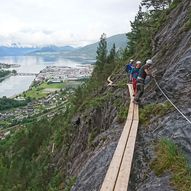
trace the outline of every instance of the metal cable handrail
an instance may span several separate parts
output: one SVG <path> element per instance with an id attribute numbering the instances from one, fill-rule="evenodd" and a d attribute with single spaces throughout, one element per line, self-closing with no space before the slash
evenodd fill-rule
<path id="1" fill-rule="evenodd" d="M 185 119 L 191 124 L 191 120 L 187 119 L 189 118 L 185 116 L 182 112 L 170 99 L 165 93 L 162 89 L 154 77 L 154 80 L 158 88 L 161 92 L 171 104 Z"/>

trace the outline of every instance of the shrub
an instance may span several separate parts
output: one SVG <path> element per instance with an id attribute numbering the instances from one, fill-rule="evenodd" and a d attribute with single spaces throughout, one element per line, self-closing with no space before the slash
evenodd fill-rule
<path id="1" fill-rule="evenodd" d="M 167 112 L 171 111 L 173 107 L 169 102 L 165 102 L 165 103 L 154 104 L 150 104 L 143 107 L 145 108 L 141 109 L 140 110 L 140 116 L 139 114 L 140 122 L 141 124 L 148 125 L 149 122 L 151 117 L 154 116 L 160 116 L 160 117 L 167 113 Z"/>

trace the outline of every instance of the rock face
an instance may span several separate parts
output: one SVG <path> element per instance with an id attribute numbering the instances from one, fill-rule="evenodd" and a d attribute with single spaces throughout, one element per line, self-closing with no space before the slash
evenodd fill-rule
<path id="1" fill-rule="evenodd" d="M 73 120 L 76 128 L 76 135 L 70 148 L 68 160 L 60 159 L 58 163 L 60 166 L 68 166 L 63 170 L 66 176 L 70 177 L 75 176 L 77 180 L 71 191 L 98 191 L 100 188 L 113 155 L 124 124 L 119 123 L 117 119 L 117 109 L 113 102 L 121 96 L 124 105 L 128 106 L 128 93 L 127 88 L 122 88 L 108 87 L 105 85 L 99 94 L 103 95 L 109 92 L 112 93 L 112 97 L 104 102 L 101 106 L 96 109 L 90 109 L 85 112 L 80 114 Z M 191 30 L 188 26 L 191 9 L 191 0 L 183 0 L 168 16 L 166 23 L 156 35 L 153 41 L 154 63 L 155 61 L 154 69 L 157 69 L 157 81 L 168 96 L 182 111 L 187 117 L 191 119 L 191 90 Z M 152 142 L 162 137 L 171 137 L 177 144 L 181 146 L 191 162 L 191 126 L 175 109 L 162 117 L 154 117 L 149 120 L 153 121 L 145 128 L 143 125 L 139 127 L 139 131 L 137 140 L 131 177 L 130 182 L 130 190 L 135 191 L 173 191 L 169 182 L 170 174 L 166 174 L 162 177 L 158 177 L 149 169 L 149 163 L 154 159 L 155 155 Z M 158 89 L 154 83 L 148 84 L 144 97 L 145 104 L 149 103 L 162 102 L 166 99 Z M 123 80 L 122 71 L 112 79 L 116 83 Z M 54 160 L 62 157 L 58 153 Z M 68 165 L 61 165 L 66 161 Z"/>
<path id="2" fill-rule="evenodd" d="M 119 120 L 118 113 L 117 100 L 120 101 L 120 105 L 124 105 L 128 109 L 129 101 L 129 93 L 127 88 L 107 87 L 107 82 L 105 85 L 96 96 L 102 96 L 109 95 L 107 99 L 103 103 L 98 106 L 91 108 L 85 110 L 85 112 L 80 112 L 73 120 L 73 124 L 75 127 L 75 136 L 69 151 L 69 155 L 67 159 L 64 156 L 64 147 L 59 151 L 54 158 L 54 163 L 56 163 L 58 168 L 63 168 L 62 171 L 64 172 L 63 176 L 70 177 L 77 177 L 76 184 L 70 189 L 73 191 L 94 191 L 99 190 L 104 178 L 116 147 L 122 130 L 124 125 L 125 119 L 123 123 Z"/>
<path id="3" fill-rule="evenodd" d="M 155 63 L 154 68 L 157 69 L 157 81 L 165 93 L 188 118 L 191 119 L 191 45 L 191 28 L 186 27 L 189 21 L 190 23 L 189 17 L 191 9 L 191 2 L 188 0 L 183 0 L 176 9 L 171 12 L 168 19 L 161 30 L 156 34 L 153 45 L 154 56 L 153 59 Z M 159 118 L 153 117 L 152 122 L 148 127 L 141 126 L 139 132 L 139 136 L 137 140 L 136 150 L 134 158 L 133 171 L 132 169 L 131 182 L 132 190 L 143 191 L 161 190 L 162 191 L 166 190 L 170 191 L 173 190 L 169 185 L 168 180 L 170 176 L 168 174 L 163 177 L 156 177 L 150 169 L 148 163 L 154 159 L 155 157 L 152 144 L 155 140 L 165 137 L 170 138 L 181 147 L 191 162 L 191 124 L 183 118 L 178 111 L 175 110 L 168 113 L 164 116 Z M 145 103 L 156 102 L 162 102 L 166 99 L 155 85 L 152 91 L 148 91 L 144 96 Z M 151 90 L 151 85 L 148 85 L 147 90 Z"/>

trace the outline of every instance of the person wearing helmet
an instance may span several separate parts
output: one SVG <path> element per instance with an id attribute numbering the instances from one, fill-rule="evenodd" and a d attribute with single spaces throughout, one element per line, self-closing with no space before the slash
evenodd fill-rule
<path id="1" fill-rule="evenodd" d="M 131 82 L 132 80 L 131 69 L 132 71 L 133 65 L 134 60 L 132 59 L 131 58 L 130 63 L 127 64 L 125 69 L 128 74 L 129 81 Z"/>
<path id="2" fill-rule="evenodd" d="M 141 65 L 141 61 L 137 61 L 136 64 L 135 68 L 132 68 L 131 72 L 132 78 L 133 87 L 134 93 L 133 95 L 134 97 L 137 93 L 137 79 L 139 72 L 139 68 L 140 70 L 142 63 Z"/>
<path id="3" fill-rule="evenodd" d="M 149 58 L 146 62 L 146 64 L 142 66 L 139 70 L 139 73 L 137 79 L 137 93 L 134 99 L 134 103 L 138 104 L 140 101 L 141 96 L 143 95 L 144 91 L 145 80 L 147 76 L 151 76 L 152 78 L 152 74 L 149 70 L 149 69 L 153 64 L 152 60 L 150 59 Z"/>

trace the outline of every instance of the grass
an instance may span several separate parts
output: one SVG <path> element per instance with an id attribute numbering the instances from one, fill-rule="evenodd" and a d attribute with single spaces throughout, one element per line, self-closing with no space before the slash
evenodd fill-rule
<path id="1" fill-rule="evenodd" d="M 127 106 L 121 105 L 118 109 L 118 116 L 117 114 L 118 118 L 118 122 L 120 123 L 122 123 L 126 120 L 128 113 L 128 107 Z"/>
<path id="2" fill-rule="evenodd" d="M 184 155 L 171 140 L 167 139 L 163 139 L 159 141 L 160 142 L 156 145 L 156 149 L 157 157 L 151 164 L 151 169 L 157 174 L 155 175 L 161 176 L 164 172 L 168 171 L 171 172 L 172 176 L 170 181 L 172 186 L 178 191 L 191 191 L 191 169 Z"/>
<path id="3" fill-rule="evenodd" d="M 64 189 L 64 191 L 70 191 L 76 182 L 77 178 L 78 177 L 73 176 L 75 177 L 71 177 L 69 180 L 68 178 L 67 185 Z"/>
<path id="4" fill-rule="evenodd" d="M 23 94 L 27 97 L 29 97 L 35 99 L 39 99 L 44 97 L 47 96 L 48 92 L 45 92 L 46 89 L 54 89 L 52 90 L 56 89 L 55 90 L 64 88 L 65 87 L 65 83 L 57 83 L 49 84 L 46 82 L 45 82 L 41 84 L 40 85 L 35 87 L 36 86 L 34 86 L 26 92 Z"/>
<path id="5" fill-rule="evenodd" d="M 88 143 L 87 144 L 89 148 L 93 146 L 92 144 L 94 140 L 98 134 L 98 132 L 92 129 L 90 133 L 88 135 Z"/>
<path id="6" fill-rule="evenodd" d="M 109 93 L 103 96 L 97 97 L 96 97 L 92 99 L 92 98 L 83 103 L 83 104 L 80 108 L 80 110 L 86 108 L 98 108 L 100 107 L 106 102 L 113 96 L 111 93 Z"/>
<path id="7" fill-rule="evenodd" d="M 53 89 L 51 90 L 54 91 L 58 91 L 59 89 L 68 88 L 75 88 L 82 84 L 84 82 L 80 81 L 66 81 L 62 83 L 54 83 L 50 84 L 46 82 L 44 82 L 37 86 L 33 86 L 32 88 L 25 92 L 23 94 L 24 97 L 29 97 L 33 99 L 39 99 L 45 97 L 50 93 L 52 93 L 49 90 Z M 46 91 L 47 89 L 48 91 Z"/>
<path id="8" fill-rule="evenodd" d="M 125 79 L 121 81 L 116 84 L 117 88 L 127 88 L 127 82 L 128 82 L 127 78 L 123 78 Z"/>
<path id="9" fill-rule="evenodd" d="M 169 8 L 169 12 L 176 8 L 177 8 L 177 6 L 183 1 L 181 0 L 174 0 L 172 4 L 171 4 Z"/>
<path id="10" fill-rule="evenodd" d="M 24 92 L 24 96 L 29 97 L 35 99 L 39 99 L 44 97 L 48 94 L 42 92 L 42 91 L 35 88 L 33 88 L 29 90 L 25 93 Z"/>
<path id="11" fill-rule="evenodd" d="M 154 104 L 150 104 L 143 107 L 145 108 L 141 109 L 140 110 L 140 114 L 139 119 L 140 117 L 140 123 L 146 125 L 148 125 L 152 116 L 160 116 L 160 117 L 166 114 L 167 112 L 172 110 L 173 106 L 168 102 L 163 102 L 165 103 Z"/>
<path id="12" fill-rule="evenodd" d="M 118 121 L 119 123 L 123 123 L 126 119 L 128 114 L 128 106 L 124 105 L 124 104 L 121 98 L 119 98 L 115 100 L 114 105 L 116 106 L 117 110 L 117 115 Z"/>
<path id="13" fill-rule="evenodd" d="M 187 22 L 184 24 L 183 28 L 185 32 L 186 30 L 186 32 L 190 30 L 191 28 L 191 7 L 188 11 L 189 16 Z"/>
<path id="14" fill-rule="evenodd" d="M 60 89 L 65 87 L 65 83 L 55 83 L 49 84 L 45 82 L 44 83 L 40 85 L 40 87 L 46 89 L 47 88 L 51 88 L 49 89 L 54 88 Z"/>
<path id="15" fill-rule="evenodd" d="M 6 121 L 1 120 L 0 122 L 0 126 L 5 126 L 6 127 L 10 125 L 12 123 L 10 123 Z"/>

